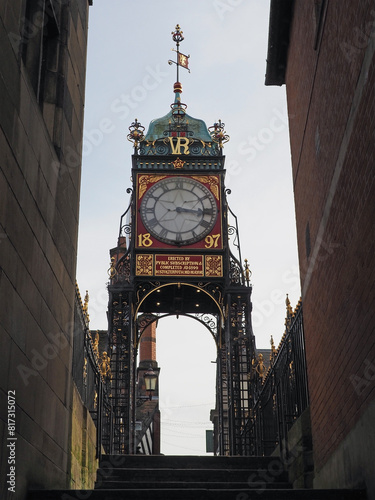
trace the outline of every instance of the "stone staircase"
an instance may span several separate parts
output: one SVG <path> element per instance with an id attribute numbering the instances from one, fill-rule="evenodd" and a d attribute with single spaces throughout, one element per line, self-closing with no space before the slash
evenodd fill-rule
<path id="1" fill-rule="evenodd" d="M 367 498 L 364 490 L 321 490 L 291 489 L 286 471 L 279 459 L 270 457 L 156 456 L 144 456 L 140 455 L 128 456 L 113 455 L 103 457 L 98 471 L 95 489 L 91 491 L 66 490 L 30 491 L 27 500 L 83 500 L 87 499 L 98 500 L 207 500 L 298 500 L 358 500 Z"/>

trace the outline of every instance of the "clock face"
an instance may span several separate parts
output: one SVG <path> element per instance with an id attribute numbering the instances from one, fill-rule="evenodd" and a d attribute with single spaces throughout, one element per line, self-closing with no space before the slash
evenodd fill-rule
<path id="1" fill-rule="evenodd" d="M 187 177 L 169 177 L 158 182 L 148 189 L 143 198 L 140 207 L 140 215 L 145 228 L 158 240 L 168 244 L 187 245 L 194 243 L 202 239 L 211 232 L 215 224 L 218 213 L 217 205 L 214 197 L 210 190 L 198 181 Z"/>

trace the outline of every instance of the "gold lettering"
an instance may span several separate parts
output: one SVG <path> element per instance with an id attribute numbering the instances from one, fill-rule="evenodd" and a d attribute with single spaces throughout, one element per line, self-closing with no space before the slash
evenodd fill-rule
<path id="1" fill-rule="evenodd" d="M 171 146 L 171 150 L 173 155 L 179 155 L 184 154 L 188 155 L 190 153 L 189 150 L 189 139 L 186 137 L 178 137 L 174 138 L 172 137 L 168 137 Z M 183 148 L 184 153 L 181 153 L 181 148 Z M 176 143 L 174 143 L 173 139 L 176 139 Z"/>

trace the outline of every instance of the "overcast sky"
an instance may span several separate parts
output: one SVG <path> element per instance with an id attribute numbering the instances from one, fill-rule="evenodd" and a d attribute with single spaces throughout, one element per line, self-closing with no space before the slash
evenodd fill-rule
<path id="1" fill-rule="evenodd" d="M 189 115 L 204 120 L 209 127 L 220 118 L 231 138 L 224 148 L 227 172 L 226 185 L 233 191 L 228 200 L 239 221 L 242 256 L 249 260 L 252 273 L 253 295 L 253 327 L 258 348 L 268 348 L 271 333 L 277 346 L 284 330 L 285 297 L 288 292 L 293 308 L 300 297 L 285 87 L 264 87 L 267 51 L 269 8 L 269 0 L 192 0 L 188 2 L 139 0 L 135 3 L 124 0 L 94 0 L 90 13 L 79 240 L 77 277 L 82 296 L 87 288 L 90 295 L 90 328 L 107 329 L 106 313 L 108 298 L 106 286 L 108 281 L 109 249 L 116 246 L 121 214 L 126 210 L 130 199 L 125 190 L 130 186 L 132 144 L 126 140 L 129 125 L 136 117 L 147 129 L 150 121 L 167 113 L 174 98 L 173 85 L 176 79 L 176 67 L 168 65 L 168 59 L 174 58 L 171 32 L 179 22 L 185 38 L 180 47 L 181 53 L 190 54 L 190 73 L 180 68 L 180 78 L 183 88 L 182 101 L 187 103 Z M 157 342 L 157 357 L 161 368 L 162 452 L 166 454 L 203 454 L 205 450 L 205 429 L 210 429 L 209 411 L 215 403 L 215 345 L 208 331 L 193 320 L 169 318 L 159 322 Z"/>

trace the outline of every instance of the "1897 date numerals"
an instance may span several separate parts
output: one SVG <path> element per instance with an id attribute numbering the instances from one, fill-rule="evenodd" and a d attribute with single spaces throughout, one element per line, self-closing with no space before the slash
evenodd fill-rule
<path id="1" fill-rule="evenodd" d="M 205 248 L 217 248 L 219 243 L 220 235 L 221 234 L 216 234 L 214 235 L 210 235 L 206 236 L 205 241 Z"/>

